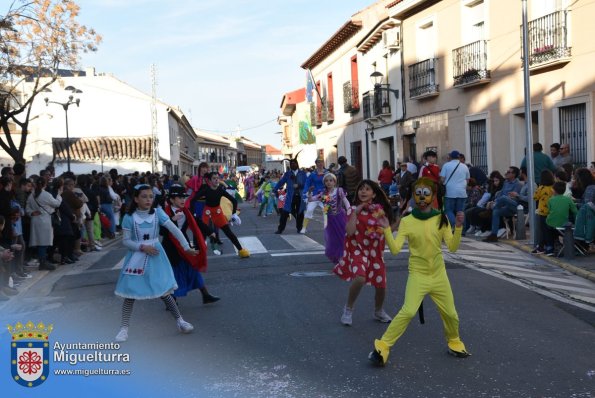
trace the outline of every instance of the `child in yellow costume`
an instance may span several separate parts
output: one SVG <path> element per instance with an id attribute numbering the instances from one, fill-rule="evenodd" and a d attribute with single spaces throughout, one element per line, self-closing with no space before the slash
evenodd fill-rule
<path id="1" fill-rule="evenodd" d="M 409 323 L 416 313 L 424 297 L 429 294 L 437 306 L 443 322 L 449 353 L 459 357 L 470 356 L 459 336 L 459 321 L 441 250 L 442 241 L 445 242 L 450 252 L 457 251 L 460 242 L 464 217 L 464 212 L 457 212 L 454 235 L 444 213 L 433 208 L 432 203 L 437 191 L 434 181 L 424 177 L 417 180 L 413 186 L 413 196 L 416 206 L 411 214 L 401 220 L 396 238 L 394 238 L 387 220 L 382 220 L 381 224 L 384 228 L 384 236 L 392 254 L 397 255 L 407 238 L 410 252 L 409 265 L 409 275 L 406 286 L 404 304 L 389 326 L 380 340 L 375 340 L 374 349 L 369 355 L 369 360 L 378 365 L 384 365 L 387 361 L 390 349 L 405 331 Z M 443 198 L 437 197 L 441 208 Z"/>

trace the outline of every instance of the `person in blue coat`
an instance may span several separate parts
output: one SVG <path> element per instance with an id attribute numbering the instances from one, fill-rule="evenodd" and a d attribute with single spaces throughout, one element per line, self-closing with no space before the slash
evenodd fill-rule
<path id="1" fill-rule="evenodd" d="M 304 211 L 307 204 L 302 199 L 302 193 L 307 177 L 305 172 L 299 169 L 299 164 L 296 158 L 289 159 L 290 168 L 281 178 L 273 190 L 273 194 L 276 196 L 278 191 L 286 186 L 286 197 L 285 204 L 281 212 L 280 220 L 278 228 L 275 233 L 279 234 L 283 233 L 290 214 L 292 214 L 296 220 L 296 225 L 298 234 L 302 230 L 304 218 Z"/>

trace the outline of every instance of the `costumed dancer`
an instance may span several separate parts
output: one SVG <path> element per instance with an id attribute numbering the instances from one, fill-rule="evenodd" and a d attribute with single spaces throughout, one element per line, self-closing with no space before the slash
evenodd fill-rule
<path id="1" fill-rule="evenodd" d="M 364 284 L 369 284 L 375 286 L 375 307 L 374 318 L 380 322 L 387 323 L 393 319 L 383 310 L 386 288 L 386 273 L 383 255 L 385 244 L 383 229 L 379 222 L 387 216 L 391 223 L 393 216 L 389 201 L 381 187 L 375 182 L 367 179 L 360 182 L 356 190 L 356 196 L 352 210 L 346 226 L 345 249 L 344 255 L 333 270 L 340 278 L 351 282 L 347 301 L 340 322 L 349 327 L 352 323 L 352 316 L 354 304 Z"/>
<path id="2" fill-rule="evenodd" d="M 307 177 L 305 172 L 299 169 L 299 164 L 297 160 L 298 153 L 295 157 L 289 159 L 290 170 L 286 171 L 273 190 L 273 194 L 278 196 L 282 194 L 278 193 L 285 187 L 285 196 L 283 208 L 281 211 L 280 221 L 277 229 L 276 234 L 282 234 L 286 226 L 287 220 L 291 214 L 296 220 L 297 233 L 300 233 L 302 229 L 304 218 L 305 203 L 302 199 L 301 193 Z"/>
<path id="3" fill-rule="evenodd" d="M 351 206 L 343 189 L 336 187 L 337 181 L 335 175 L 331 173 L 327 173 L 323 178 L 323 182 L 326 188 L 321 197 L 321 200 L 323 204 L 324 222 L 325 250 L 325 254 L 333 264 L 338 263 L 343 254 L 344 248 L 347 218 L 351 213 Z"/>
<path id="4" fill-rule="evenodd" d="M 203 212 L 205 204 L 204 199 L 199 199 L 196 194 L 204 184 L 206 186 L 206 180 L 205 175 L 208 173 L 209 167 L 206 162 L 201 162 L 198 167 L 198 174 L 194 176 L 186 182 L 187 193 L 189 194 L 189 198 L 185 203 L 185 207 L 189 208 L 194 216 L 195 220 L 203 235 L 204 236 L 209 238 L 211 248 L 215 255 L 221 255 L 222 253 L 218 245 L 222 245 L 222 243 L 214 230 L 207 224 L 203 220 Z"/>
<path id="5" fill-rule="evenodd" d="M 324 159 L 318 159 L 315 161 L 316 169 L 309 174 L 305 183 L 302 194 L 307 205 L 304 215 L 303 227 L 299 233 L 304 234 L 307 232 L 307 227 L 311 219 L 313 218 L 315 209 L 319 207 L 323 210 L 323 205 L 320 198 L 325 188 L 323 181 L 324 176 L 327 172 L 324 167 Z"/>
<path id="6" fill-rule="evenodd" d="M 152 207 L 154 196 L 151 186 L 147 184 L 140 184 L 134 187 L 134 200 L 122 222 L 123 236 L 123 243 L 129 250 L 124 262 L 115 290 L 115 294 L 124 298 L 122 313 L 121 329 L 114 339 L 119 342 L 126 341 L 128 337 L 129 322 L 135 300 L 151 299 L 160 297 L 168 309 L 176 319 L 178 330 L 183 333 L 189 333 L 195 328 L 183 319 L 172 294 L 178 288 L 171 266 L 159 239 L 160 226 L 166 228 L 179 242 L 184 251 L 191 256 L 196 255 L 196 251 L 191 248 L 184 235 L 169 218 L 162 209 Z"/>
<path id="7" fill-rule="evenodd" d="M 204 304 L 212 303 L 221 299 L 210 294 L 207 289 L 202 275 L 207 269 L 206 245 L 202 234 L 190 210 L 184 206 L 187 195 L 184 188 L 180 184 L 175 184 L 170 187 L 165 212 L 182 232 L 192 246 L 198 251 L 198 255 L 192 256 L 187 254 L 178 240 L 166 229 L 162 229 L 163 239 L 162 243 L 172 267 L 178 287 L 173 293 L 174 299 L 185 296 L 192 290 L 199 289 L 201 293 Z"/>
<path id="8" fill-rule="evenodd" d="M 402 218 L 396 238 L 394 238 L 388 220 L 381 220 L 384 230 L 384 236 L 392 254 L 396 255 L 401 249 L 406 239 L 409 245 L 409 275 L 407 281 L 403 306 L 390 324 L 382 337 L 374 341 L 374 349 L 369 355 L 369 360 L 378 365 L 384 365 L 387 361 L 390 349 L 405 331 L 409 323 L 419 309 L 424 297 L 429 294 L 438 308 L 444 327 L 449 353 L 459 357 L 470 356 L 459 336 L 459 319 L 455 308 L 453 295 L 447 274 L 441 248 L 442 241 L 445 242 L 450 252 L 457 251 L 460 242 L 464 217 L 464 212 L 457 212 L 455 219 L 455 227 L 454 236 L 445 213 L 433 208 L 432 203 L 437 191 L 436 182 L 424 177 L 417 180 L 413 185 L 413 195 L 415 207 L 410 215 Z M 438 195 L 439 204 L 442 209 L 442 198 Z"/>
<path id="9" fill-rule="evenodd" d="M 237 209 L 237 202 L 234 197 L 227 193 L 225 189 L 219 182 L 219 176 L 216 172 L 206 173 L 206 179 L 207 183 L 202 186 L 196 194 L 198 198 L 205 198 L 205 207 L 203 213 L 203 221 L 205 224 L 212 222 L 217 227 L 221 229 L 237 249 L 240 258 L 246 258 L 250 256 L 249 251 L 242 247 L 238 239 L 229 226 L 227 217 L 225 215 L 223 210 L 220 205 L 223 197 L 227 198 L 233 204 L 232 214 L 235 214 Z"/>

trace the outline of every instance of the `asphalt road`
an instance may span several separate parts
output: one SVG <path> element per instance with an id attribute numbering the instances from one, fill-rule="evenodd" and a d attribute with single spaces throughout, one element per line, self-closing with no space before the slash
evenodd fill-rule
<path id="1" fill-rule="evenodd" d="M 124 367 L 133 371 L 131 376 L 51 376 L 42 386 L 27 390 L 27 397 L 59 391 L 62 397 L 77 396 L 81 388 L 104 396 L 187 397 L 595 397 L 595 313 L 591 305 L 555 299 L 501 277 L 496 277 L 449 258 L 448 270 L 460 319 L 461 336 L 472 356 L 463 360 L 447 355 L 441 320 L 428 297 L 425 301 L 426 325 L 414 320 L 392 351 L 387 367 L 375 368 L 366 360 L 374 339 L 380 337 L 387 326 L 373 320 L 373 289 L 366 286 L 356 304 L 353 327 L 342 326 L 339 321 L 349 285 L 329 273 L 332 267 L 315 244 L 323 241 L 321 222 L 314 220 L 309 227 L 310 248 L 298 238 L 291 220 L 283 236 L 275 235 L 277 217 L 257 218 L 255 209 L 243 204 L 241 226 L 233 228 L 239 236 L 260 242 L 266 251 L 241 260 L 234 253 L 230 242 L 224 239 L 223 256 L 209 256 L 209 268 L 205 278 L 211 293 L 223 298 L 215 304 L 203 305 L 197 291 L 179 300 L 182 315 L 197 328 L 189 335 L 178 334 L 173 320 L 159 299 L 135 303 L 128 340 L 118 351 L 130 354 L 129 364 L 86 364 L 91 367 Z M 8 307 L 1 308 L 0 322 L 41 321 L 54 323 L 53 342 L 111 342 L 119 329 L 121 300 L 113 295 L 119 262 L 126 251 L 118 244 L 103 252 L 86 258 L 86 263 L 45 276 Z M 407 275 L 407 251 L 394 258 L 387 252 L 388 291 L 385 309 L 394 316 L 402 303 Z M 23 392 L 6 371 L 0 383 L 10 391 Z M 63 363 L 52 363 L 53 369 L 73 367 Z"/>

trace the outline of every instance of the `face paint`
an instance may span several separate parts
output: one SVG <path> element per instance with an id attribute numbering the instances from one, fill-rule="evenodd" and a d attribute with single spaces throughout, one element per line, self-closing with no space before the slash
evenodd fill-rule
<path id="1" fill-rule="evenodd" d="M 427 186 L 423 184 L 418 184 L 420 185 L 415 186 L 415 189 L 413 193 L 413 197 L 416 204 L 419 209 L 423 211 L 428 208 L 432 205 L 434 195 L 431 187 Z"/>

